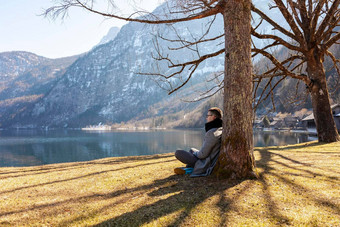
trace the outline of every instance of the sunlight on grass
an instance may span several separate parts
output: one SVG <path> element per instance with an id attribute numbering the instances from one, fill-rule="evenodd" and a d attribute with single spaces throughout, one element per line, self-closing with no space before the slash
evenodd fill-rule
<path id="1" fill-rule="evenodd" d="M 90 226 L 94 225 L 107 226 L 244 226 L 337 226 L 340 221 L 340 191 L 339 187 L 340 167 L 340 143 L 322 144 L 313 142 L 287 146 L 255 148 L 257 170 L 261 178 L 255 180 L 233 181 L 219 180 L 214 177 L 192 178 L 186 175 L 182 176 L 174 175 L 173 169 L 182 165 L 170 154 L 134 157 L 109 158 L 87 162 L 69 163 L 23 168 L 0 168 L 0 226 Z"/>
<path id="2" fill-rule="evenodd" d="M 173 224 L 172 222 L 178 218 L 184 210 L 185 209 L 179 209 L 179 210 L 161 217 L 162 218 L 156 219 L 158 220 L 153 220 L 152 222 L 142 225 L 144 227 L 154 227 L 165 226 L 169 226 Z"/>

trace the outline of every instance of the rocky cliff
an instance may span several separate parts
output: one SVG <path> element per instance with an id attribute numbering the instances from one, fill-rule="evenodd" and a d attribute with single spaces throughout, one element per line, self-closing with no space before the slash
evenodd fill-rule
<path id="1" fill-rule="evenodd" d="M 0 53 L 0 127 L 4 127 L 10 123 L 21 114 L 29 110 L 30 110 L 31 106 L 45 96 L 55 85 L 65 72 L 67 67 L 73 63 L 79 56 L 56 59 L 49 59 L 26 52 L 8 52 Z"/>

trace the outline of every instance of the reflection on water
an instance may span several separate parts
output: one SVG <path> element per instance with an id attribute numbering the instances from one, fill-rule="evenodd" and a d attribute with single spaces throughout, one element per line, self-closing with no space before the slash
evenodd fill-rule
<path id="1" fill-rule="evenodd" d="M 276 146 L 281 146 L 291 144 L 295 144 L 309 141 L 318 139 L 316 138 L 310 137 L 307 133 L 301 132 L 276 131 L 255 131 L 254 134 L 254 145 L 255 147 Z"/>
<path id="2" fill-rule="evenodd" d="M 188 149 L 192 147 L 200 148 L 202 144 L 203 130 L 177 130 L 155 131 L 130 131 L 91 132 L 72 130 L 53 130 L 49 131 L 29 130 L 5 130 L 0 132 L 0 167 L 17 166 L 30 166 L 57 163 L 67 162 L 86 161 L 108 157 L 147 155 L 174 152 L 177 148 Z M 308 135 L 303 133 L 275 132 L 254 132 L 254 146 L 268 146 L 294 144 L 309 141 Z"/>

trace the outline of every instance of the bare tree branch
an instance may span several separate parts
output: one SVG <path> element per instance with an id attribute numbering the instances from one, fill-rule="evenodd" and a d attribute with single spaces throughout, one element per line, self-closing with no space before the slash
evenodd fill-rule
<path id="1" fill-rule="evenodd" d="M 310 35 L 314 35 L 310 38 L 314 39 L 315 38 L 314 36 L 316 29 L 317 24 L 319 19 L 321 10 L 322 10 L 323 6 L 326 2 L 328 0 L 319 0 L 317 5 L 314 10 L 314 11 L 312 10 L 313 4 L 313 2 L 311 2 L 309 3 L 310 11 L 312 11 L 312 21 L 311 28 L 312 34 Z"/>
<path id="2" fill-rule="evenodd" d="M 182 38 L 175 28 L 173 28 L 173 30 L 176 35 L 178 39 L 171 39 L 163 37 L 161 34 L 158 34 L 158 37 L 165 41 L 173 43 L 179 43 L 182 44 L 178 47 L 168 47 L 169 50 L 178 50 L 186 48 L 196 51 L 190 47 L 195 46 L 196 46 L 200 43 L 204 43 L 214 41 L 224 37 L 224 34 L 222 34 L 218 36 L 212 38 L 204 39 L 209 33 L 212 25 L 214 22 L 216 18 L 215 16 L 211 22 L 210 20 L 208 27 L 205 32 L 205 33 L 200 36 L 199 39 L 192 38 L 196 40 L 194 41 L 190 41 L 182 39 Z"/>
<path id="3" fill-rule="evenodd" d="M 157 38 L 154 42 L 155 48 L 156 51 L 158 56 L 153 58 L 158 61 L 164 61 L 168 63 L 168 68 L 172 68 L 177 70 L 169 75 L 165 75 L 162 73 L 154 73 L 156 72 L 150 73 L 141 72 L 137 74 L 146 75 L 158 76 L 165 79 L 169 79 L 175 76 L 179 75 L 184 72 L 185 69 L 188 69 L 190 72 L 189 76 L 187 76 L 185 80 L 180 82 L 182 83 L 181 84 L 175 87 L 171 87 L 171 90 L 167 93 L 171 94 L 179 89 L 185 85 L 190 79 L 200 64 L 207 59 L 212 58 L 221 54 L 224 53 L 225 49 L 224 48 L 217 51 L 213 53 L 207 54 L 200 56 L 198 50 L 194 50 L 197 52 L 198 58 L 194 60 L 185 62 L 183 63 L 174 63 L 170 57 L 168 55 L 164 56 L 160 49 L 160 44 L 159 46 Z M 180 40 L 175 40 L 183 43 L 183 39 L 178 39 Z M 198 43 L 194 43 L 189 42 L 191 46 Z M 201 42 L 202 40 L 198 41 L 196 42 Z M 168 39 L 167 39 L 169 41 L 173 41 Z"/>
<path id="4" fill-rule="evenodd" d="M 318 29 L 315 36 L 317 37 L 321 37 L 324 32 L 326 28 L 330 23 L 333 17 L 335 12 L 338 10 L 340 2 L 340 0 L 334 0 L 334 1 L 331 7 L 328 11 L 326 15 Z"/>
<path id="5" fill-rule="evenodd" d="M 298 13 L 296 9 L 298 8 L 300 11 L 300 9 L 299 5 L 295 2 L 294 2 L 291 0 L 287 0 L 288 5 L 289 4 L 292 11 L 292 13 L 294 17 L 295 20 L 302 29 L 303 25 L 303 24 L 299 17 Z"/>
<path id="6" fill-rule="evenodd" d="M 307 84 L 311 83 L 310 82 L 310 79 L 306 76 L 301 74 L 299 75 L 294 73 L 289 70 L 279 61 L 271 54 L 261 49 L 253 49 L 254 52 L 256 52 L 260 53 L 271 61 L 277 68 L 277 69 L 281 70 L 284 74 L 293 78 L 298 79 L 303 81 Z"/>
<path id="7" fill-rule="evenodd" d="M 326 53 L 331 59 L 335 68 L 336 68 L 339 75 L 340 75 L 340 69 L 337 65 L 339 62 L 340 64 L 340 59 L 338 59 L 329 51 L 326 52 Z"/>
<path id="8" fill-rule="evenodd" d="M 278 46 L 279 44 L 284 46 L 292 50 L 299 51 L 305 51 L 302 48 L 295 46 L 288 42 L 287 42 L 281 38 L 275 35 L 267 34 L 262 35 L 258 33 L 254 30 L 252 28 L 252 30 L 251 34 L 256 37 L 260 39 L 271 39 L 277 41 Z"/>
<path id="9" fill-rule="evenodd" d="M 264 13 L 260 10 L 257 8 L 252 4 L 252 11 L 258 14 L 262 18 L 269 23 L 276 29 L 284 34 L 294 40 L 296 39 L 295 35 L 291 33 L 285 29 L 275 22 Z"/>
<path id="10" fill-rule="evenodd" d="M 274 0 L 282 14 L 285 18 L 287 22 L 290 26 L 295 35 L 295 40 L 303 47 L 305 47 L 305 44 L 302 33 L 301 32 L 295 22 L 293 17 L 292 16 L 289 12 L 287 8 L 287 6 L 286 8 L 281 0 Z"/>
<path id="11" fill-rule="evenodd" d="M 224 79 L 220 80 L 219 77 L 224 75 L 224 72 L 217 72 L 219 73 L 214 73 L 213 77 L 211 79 L 207 80 L 207 83 L 217 80 L 214 86 L 210 86 L 209 88 L 205 88 L 205 89 L 203 92 L 195 90 L 197 91 L 194 91 L 198 94 L 197 98 L 196 98 L 192 100 L 185 99 L 181 99 L 182 101 L 189 102 L 195 102 L 203 100 L 209 98 L 222 91 L 224 84 Z"/>
<path id="12" fill-rule="evenodd" d="M 257 103 L 256 104 L 255 103 L 253 108 L 255 109 L 259 108 L 257 107 L 270 96 L 271 98 L 272 103 L 274 108 L 275 108 L 274 95 L 274 90 L 283 80 L 287 78 L 287 76 L 284 76 L 273 85 L 275 86 L 272 86 L 273 78 L 270 78 L 270 79 L 266 84 L 265 88 L 263 90 L 259 98 Z M 263 97 L 268 87 L 270 88 L 265 97 Z"/>
<path id="13" fill-rule="evenodd" d="M 322 47 L 322 48 L 324 51 L 328 49 L 337 42 L 340 38 L 340 33 L 338 33 L 335 35 L 325 43 Z"/>
<path id="14" fill-rule="evenodd" d="M 87 10 L 91 12 L 105 17 L 118 19 L 133 22 L 153 24 L 163 24 L 174 23 L 193 20 L 200 19 L 214 15 L 220 13 L 223 8 L 222 5 L 225 2 L 219 1 L 215 6 L 201 11 L 201 12 L 181 18 L 163 19 L 158 18 L 157 16 L 153 15 L 154 19 L 133 18 L 134 15 L 140 12 L 136 12 L 127 17 L 119 16 L 115 14 L 106 13 L 98 10 L 94 9 L 93 4 L 93 0 L 90 1 L 90 4 L 87 4 L 88 1 L 74 0 L 61 0 L 62 3 L 60 5 L 51 7 L 46 10 L 44 14 L 46 16 L 52 15 L 53 17 L 57 17 L 60 15 L 65 15 L 70 7 L 80 7 Z"/>

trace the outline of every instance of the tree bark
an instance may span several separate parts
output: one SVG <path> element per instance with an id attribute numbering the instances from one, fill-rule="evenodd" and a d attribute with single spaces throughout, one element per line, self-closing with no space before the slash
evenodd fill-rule
<path id="1" fill-rule="evenodd" d="M 253 153 L 253 127 L 252 123 L 253 119 L 252 100 L 252 74 L 251 51 L 251 41 L 250 37 L 251 29 L 251 0 L 226 0 L 223 14 L 225 34 L 225 46 L 226 50 L 225 63 L 224 92 L 224 106 L 223 129 L 221 151 L 218 162 L 216 173 L 218 177 L 237 178 L 245 178 L 253 175 L 254 162 Z"/>
<path id="2" fill-rule="evenodd" d="M 311 86 L 310 84 L 310 89 L 313 108 L 314 119 L 316 126 L 318 137 L 318 142 L 327 142 L 325 143 L 340 141 L 340 139 L 333 116 L 331 107 L 329 99 L 329 95 L 327 86 L 325 73 L 324 68 L 322 62 L 320 58 L 321 55 L 317 53 L 319 49 L 315 48 L 308 53 L 307 58 L 307 70 L 309 77 L 313 80 Z"/>

